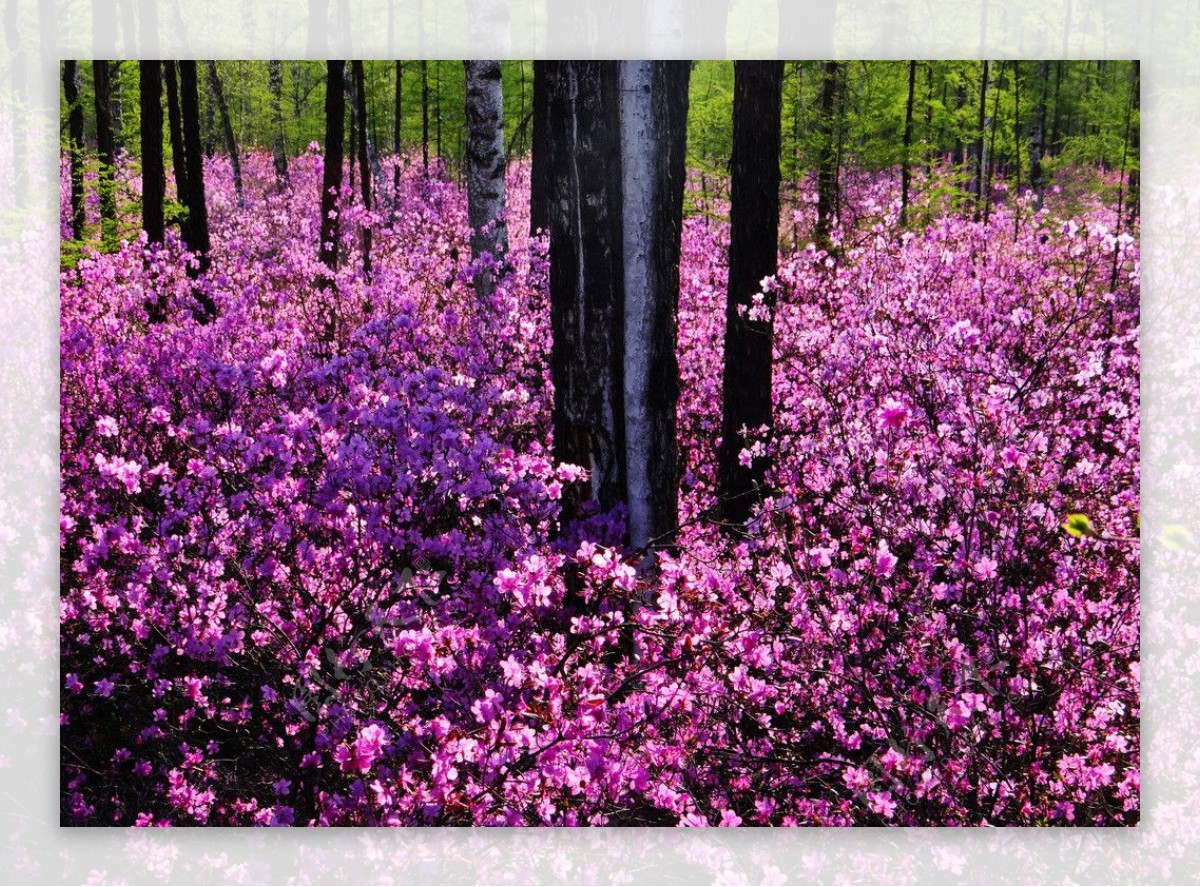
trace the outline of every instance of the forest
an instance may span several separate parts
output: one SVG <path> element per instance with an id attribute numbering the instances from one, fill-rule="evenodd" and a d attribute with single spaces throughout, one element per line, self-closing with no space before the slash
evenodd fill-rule
<path id="1" fill-rule="evenodd" d="M 416 61 L 62 61 L 60 71 L 61 824 L 68 825 L 1136 825 L 1140 814 L 1139 517 L 1139 63 L 1135 61 Z"/>

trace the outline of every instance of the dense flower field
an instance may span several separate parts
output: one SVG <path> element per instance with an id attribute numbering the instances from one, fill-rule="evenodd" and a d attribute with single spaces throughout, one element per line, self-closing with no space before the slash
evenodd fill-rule
<path id="1" fill-rule="evenodd" d="M 682 532 L 656 574 L 640 574 L 622 551 L 620 511 L 559 527 L 559 498 L 582 470 L 551 460 L 546 244 L 526 237 L 527 170 L 510 173 L 511 270 L 485 305 L 471 291 L 465 198 L 455 183 L 407 169 L 398 195 L 372 214 L 348 205 L 342 215 L 345 257 L 334 293 L 317 288 L 319 153 L 295 160 L 290 189 L 275 189 L 268 156 L 245 158 L 251 206 L 238 210 L 227 165 L 209 165 L 214 265 L 201 284 L 221 315 L 202 325 L 179 243 L 87 256 L 61 275 L 61 621 L 63 822 L 68 824 L 217 825 L 583 825 L 1134 824 L 1139 818 L 1139 251 L 1103 206 L 1072 218 L 1011 205 L 974 224 L 944 205 L 926 205 L 923 230 L 897 227 L 897 187 L 889 176 L 853 176 L 835 258 L 810 247 L 784 253 L 777 278 L 774 463 L 769 496 L 744 539 L 731 539 L 708 521 L 719 421 L 727 227 L 710 214 L 685 221 L 680 309 Z M 364 280 L 357 255 L 359 225 L 374 226 L 374 276 Z M 168 322 L 148 324 L 147 305 L 166 301 Z"/>

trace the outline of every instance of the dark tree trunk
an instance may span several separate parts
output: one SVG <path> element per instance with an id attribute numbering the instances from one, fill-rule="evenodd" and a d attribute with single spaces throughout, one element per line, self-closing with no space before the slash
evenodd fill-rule
<path id="1" fill-rule="evenodd" d="M 819 127 L 820 131 L 820 146 L 818 164 L 818 200 L 815 239 L 819 248 L 831 250 L 830 233 L 833 219 L 837 212 L 839 175 L 838 148 L 840 126 L 839 115 L 841 83 L 843 63 L 827 60 L 824 64 Z"/>
<path id="2" fill-rule="evenodd" d="M 984 206 L 986 167 L 987 163 L 986 152 L 986 133 L 987 127 L 986 104 L 989 70 L 989 61 L 982 61 L 975 164 L 974 175 L 975 195 L 974 220 L 979 221 L 983 212 Z"/>
<path id="3" fill-rule="evenodd" d="M 923 141 L 925 158 L 924 167 L 927 188 L 932 171 L 932 161 L 936 147 L 933 143 L 932 120 L 934 93 L 934 69 L 932 61 L 927 61 L 926 66 L 926 101 L 924 111 Z"/>
<path id="4" fill-rule="evenodd" d="M 84 114 L 79 95 L 80 75 L 78 64 L 75 60 L 65 60 L 63 64 L 63 80 L 65 97 L 68 107 L 68 149 L 70 166 L 72 235 L 74 240 L 81 242 L 85 237 L 86 220 L 84 194 L 83 160 L 84 138 Z"/>
<path id="5" fill-rule="evenodd" d="M 111 108 L 111 86 L 109 62 L 105 60 L 93 61 L 94 93 L 97 133 L 97 145 L 99 164 L 98 189 L 101 220 L 101 240 L 103 249 L 108 250 L 115 248 L 117 241 L 115 178 L 115 146 Z"/>
<path id="6" fill-rule="evenodd" d="M 210 262 L 210 244 L 203 167 L 204 160 L 201 141 L 197 67 L 195 61 L 185 60 L 179 62 L 184 149 L 186 157 L 187 179 L 187 194 L 184 200 L 188 216 L 188 228 L 191 239 L 187 241 L 188 248 L 198 254 L 196 267 L 189 266 L 189 274 L 197 278 L 207 272 Z M 216 317 L 216 305 L 202 289 L 196 288 L 195 292 L 202 308 L 199 318 L 203 323 Z"/>
<path id="7" fill-rule="evenodd" d="M 327 270 L 320 282 L 323 288 L 333 288 L 333 275 L 338 265 L 339 237 L 340 230 L 338 208 L 343 176 L 345 108 L 344 91 L 345 61 L 327 61 L 327 75 L 325 108 L 326 122 L 324 167 L 321 200 L 321 238 L 319 257 Z"/>
<path id="8" fill-rule="evenodd" d="M 499 264 L 507 250 L 507 226 L 504 218 L 505 204 L 505 175 L 506 161 L 503 133 L 503 100 L 501 66 L 499 60 L 465 61 L 465 112 L 467 127 L 466 163 L 469 223 L 471 227 L 471 251 L 474 260 L 488 252 Z M 474 283 L 479 299 L 486 299 L 494 290 L 495 274 L 482 269 L 475 277 Z"/>
<path id="9" fill-rule="evenodd" d="M 735 62 L 733 146 L 731 160 L 731 212 L 728 285 L 724 352 L 722 441 L 719 453 L 719 490 L 724 518 L 731 525 L 743 524 L 749 517 L 752 505 L 759 500 L 769 462 L 766 453 L 745 464 L 740 454 L 751 445 L 741 430 L 746 428 L 752 441 L 763 441 L 769 452 L 772 426 L 772 356 L 774 293 L 767 291 L 762 302 L 767 315 L 754 317 L 755 295 L 762 292 L 761 281 L 777 271 L 781 134 L 782 62 Z"/>
<path id="10" fill-rule="evenodd" d="M 185 149 L 181 118 L 179 90 L 177 75 L 177 62 L 168 61 L 163 63 L 167 97 L 168 125 L 172 156 L 173 176 L 176 188 L 176 201 L 182 205 L 187 200 L 188 188 L 187 158 Z M 191 242 L 189 215 L 185 213 L 180 225 L 181 237 L 186 244 Z"/>
<path id="11" fill-rule="evenodd" d="M 423 169 L 427 175 L 429 164 L 429 94 L 428 65 L 427 60 L 422 59 L 420 64 L 421 76 L 422 111 L 422 157 Z"/>
<path id="12" fill-rule="evenodd" d="M 1048 88 L 1049 82 L 1049 60 L 1044 60 L 1039 63 L 1040 95 L 1030 136 L 1030 184 L 1034 193 L 1035 209 L 1041 209 L 1044 195 L 1044 174 L 1042 162 L 1045 151 Z"/>
<path id="13" fill-rule="evenodd" d="M 670 544 L 678 522 L 678 471 L 676 417 L 679 389 L 676 336 L 690 61 L 620 62 L 620 111 L 624 280 L 624 406 L 630 543 L 634 548 Z"/>
<path id="14" fill-rule="evenodd" d="M 402 109 L 403 63 L 397 59 L 395 63 L 395 85 L 393 135 L 393 148 L 395 165 L 393 172 L 393 201 L 398 205 L 401 176 L 402 138 Z"/>
<path id="15" fill-rule="evenodd" d="M 282 89 L 283 83 L 282 64 L 281 60 L 269 60 L 268 65 L 268 74 L 270 93 L 270 109 L 272 117 L 272 124 L 275 130 L 272 147 L 275 173 L 277 181 L 281 186 L 288 181 L 288 167 L 285 137 L 285 126 L 282 111 Z"/>
<path id="16" fill-rule="evenodd" d="M 620 176 L 618 170 L 618 66 L 616 62 L 570 61 L 538 63 L 545 80 L 548 121 L 552 122 L 547 141 L 552 199 L 548 201 L 550 240 L 550 281 L 552 334 L 551 371 L 554 384 L 553 432 L 555 459 L 590 469 L 592 497 L 607 511 L 623 498 L 625 489 L 622 341 L 623 289 Z M 576 503 L 571 497 L 563 516 L 572 517 Z"/>
<path id="17" fill-rule="evenodd" d="M 1002 79 L 1005 68 L 1005 62 L 1001 61 L 996 76 L 997 87 L 994 91 L 993 110 L 991 117 L 985 119 L 985 128 L 987 132 L 988 146 L 984 155 L 983 172 L 983 188 L 984 204 L 983 219 L 986 224 L 990 216 L 990 210 L 992 199 L 991 183 L 996 162 L 995 141 L 997 124 L 999 117 L 999 103 L 1000 91 L 999 84 Z"/>
<path id="18" fill-rule="evenodd" d="M 550 143 L 550 121 L 548 115 L 547 83 L 548 69 L 543 62 L 535 62 L 533 73 L 533 106 L 531 152 L 531 178 L 530 235 L 536 235 L 538 231 L 549 231 L 549 225 L 552 173 L 549 157 Z"/>
<path id="19" fill-rule="evenodd" d="M 358 120 L 356 149 L 360 175 L 363 206 L 369 211 L 372 207 L 371 173 L 369 162 L 365 92 L 365 82 L 364 63 L 360 60 L 351 62 L 352 78 L 354 89 L 355 116 Z M 369 222 L 362 229 L 363 271 L 368 280 L 372 273 L 371 255 L 372 241 L 372 228 Z"/>
<path id="20" fill-rule="evenodd" d="M 1061 147 L 1061 118 L 1060 109 L 1061 87 L 1064 63 L 1061 59 L 1055 62 L 1054 110 L 1052 121 L 1050 144 L 1050 151 L 1056 155 Z"/>
<path id="21" fill-rule="evenodd" d="M 916 69 L 917 61 L 909 60 L 908 88 L 903 139 L 903 158 L 901 182 L 901 197 L 900 220 L 901 227 L 906 225 L 911 179 L 911 151 L 913 131 L 913 113 L 915 93 Z"/>
<path id="22" fill-rule="evenodd" d="M 162 243 L 165 223 L 164 216 L 165 174 L 163 151 L 163 120 L 161 96 L 161 63 L 157 61 L 143 61 L 139 63 L 139 92 L 140 102 L 143 192 L 142 196 L 143 226 L 149 243 Z"/>
<path id="23" fill-rule="evenodd" d="M 233 130 L 229 112 L 220 78 L 214 61 L 210 60 L 206 63 L 211 90 L 219 113 L 222 132 L 227 151 L 230 157 L 235 190 L 239 207 L 244 209 L 245 205 L 244 190 L 238 149 Z"/>

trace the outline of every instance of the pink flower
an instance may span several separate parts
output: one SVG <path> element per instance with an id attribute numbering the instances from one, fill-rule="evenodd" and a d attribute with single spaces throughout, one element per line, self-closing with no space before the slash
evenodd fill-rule
<path id="1" fill-rule="evenodd" d="M 887 398 L 879 410 L 878 414 L 880 425 L 883 429 L 894 430 L 903 427 L 908 421 L 910 414 L 909 408 L 901 402 L 893 398 Z"/>

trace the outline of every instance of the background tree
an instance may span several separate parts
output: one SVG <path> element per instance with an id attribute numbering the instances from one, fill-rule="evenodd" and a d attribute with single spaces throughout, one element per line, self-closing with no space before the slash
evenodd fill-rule
<path id="1" fill-rule="evenodd" d="M 140 76 L 140 96 L 143 226 L 149 243 L 161 243 L 164 235 L 165 172 L 163 150 L 163 121 L 161 87 L 162 74 L 160 61 L 143 61 L 138 63 Z"/>
<path id="2" fill-rule="evenodd" d="M 369 141 L 367 129 L 366 96 L 363 61 L 352 61 L 351 66 L 351 83 L 353 87 L 352 97 L 355 110 L 354 117 L 358 121 L 357 132 L 357 141 L 354 147 L 356 151 L 361 181 L 361 191 L 363 206 L 369 211 L 372 207 L 371 176 L 369 158 Z M 366 277 L 370 278 L 372 271 L 371 255 L 372 241 L 372 229 L 370 224 L 365 224 L 362 229 L 363 270 Z"/>
<path id="3" fill-rule="evenodd" d="M 101 240 L 103 249 L 110 250 L 116 246 L 117 236 L 115 181 L 115 145 L 113 129 L 111 85 L 109 62 L 105 60 L 93 61 L 94 97 L 97 134 L 97 150 L 99 162 L 98 188 L 102 235 Z"/>
<path id="4" fill-rule="evenodd" d="M 75 60 L 64 60 L 62 70 L 64 92 L 68 108 L 68 133 L 67 148 L 69 160 L 71 191 L 71 221 L 73 238 L 77 241 L 83 241 L 85 234 L 86 220 L 84 196 L 83 154 L 85 134 L 84 112 L 80 99 L 80 74 L 78 64 Z"/>
<path id="5" fill-rule="evenodd" d="M 196 277 L 204 276 L 210 265 L 210 240 L 204 180 L 204 161 L 200 133 L 200 115 L 196 61 L 185 60 L 179 62 L 181 101 L 181 112 L 187 173 L 187 193 L 185 201 L 188 218 L 188 229 L 191 239 L 187 242 L 188 248 L 197 254 L 197 261 L 188 271 Z M 200 319 L 206 321 L 216 317 L 217 309 L 213 300 L 202 288 L 198 287 L 193 289 L 201 306 Z"/>
<path id="6" fill-rule="evenodd" d="M 187 199 L 188 190 L 187 169 L 187 155 L 185 150 L 180 107 L 180 101 L 176 62 L 166 60 L 163 64 L 164 79 L 166 88 L 168 129 L 171 148 L 173 176 L 176 188 L 176 200 L 183 205 Z M 180 217 L 181 237 L 186 244 L 191 242 L 189 214 L 185 212 Z"/>
<path id="7" fill-rule="evenodd" d="M 339 223 L 338 200 L 341 192 L 344 156 L 344 126 L 345 110 L 344 91 L 345 61 L 327 61 L 327 76 L 325 106 L 326 130 L 321 205 L 321 241 L 319 247 L 319 258 L 328 271 L 320 281 L 322 288 L 333 288 L 333 275 L 338 265 L 340 227 Z"/>
<path id="8" fill-rule="evenodd" d="M 403 152 L 402 132 L 403 104 L 403 61 L 395 60 L 394 120 L 393 125 L 393 151 L 397 161 L 393 170 L 393 200 L 398 206 L 401 174 L 401 166 L 398 161 Z"/>
<path id="9" fill-rule="evenodd" d="M 902 148 L 903 152 L 901 186 L 900 225 L 906 225 L 911 179 L 911 151 L 913 136 L 913 115 L 915 92 L 916 68 L 917 62 L 911 59 L 908 63 L 908 87 Z"/>
<path id="10" fill-rule="evenodd" d="M 209 84 L 219 115 L 222 133 L 231 162 L 235 190 L 239 207 L 245 207 L 245 197 L 238 149 L 221 80 L 214 61 L 209 59 L 207 66 Z"/>
<path id="11" fill-rule="evenodd" d="M 288 165 L 286 149 L 285 126 L 282 111 L 282 88 L 283 82 L 282 61 L 272 59 L 268 64 L 268 71 L 270 94 L 270 110 L 276 130 L 272 145 L 275 174 L 281 184 L 286 183 L 288 179 Z"/>
<path id="12" fill-rule="evenodd" d="M 772 358 L 774 294 L 769 288 L 764 294 L 761 281 L 775 274 L 777 268 L 783 63 L 771 61 L 735 62 L 734 124 L 731 163 L 731 194 L 729 267 L 724 351 L 722 440 L 719 452 L 719 490 L 724 518 L 731 524 L 745 523 L 762 486 L 769 462 L 765 455 L 748 458 L 742 453 L 758 440 L 770 445 L 772 422 Z M 763 292 L 762 305 L 756 305 L 755 296 Z"/>
<path id="13" fill-rule="evenodd" d="M 464 61 L 466 79 L 465 108 L 468 127 L 466 155 L 469 224 L 472 230 L 470 243 L 473 258 L 477 260 L 486 252 L 499 263 L 507 249 L 507 224 L 505 218 L 505 175 L 506 161 L 503 119 L 503 93 L 500 61 Z M 481 269 L 475 276 L 475 287 L 481 299 L 490 295 L 494 289 L 495 273 Z"/>
<path id="14" fill-rule="evenodd" d="M 820 155 L 818 163 L 818 199 L 815 238 L 819 247 L 827 250 L 831 248 L 829 237 L 833 219 L 836 215 L 839 197 L 840 160 L 839 156 L 844 70 L 843 62 L 827 61 L 824 65 L 822 84 L 820 120 Z M 737 102 L 735 93 L 735 128 L 734 143 L 736 148 Z"/>
<path id="15" fill-rule="evenodd" d="M 620 62 L 620 107 L 624 292 L 624 372 L 623 381 L 630 544 L 636 548 L 668 542 L 677 525 L 678 471 L 676 417 L 679 389 L 676 332 L 687 131 L 686 125 L 691 62 Z"/>

